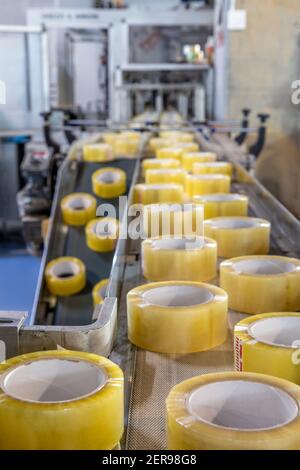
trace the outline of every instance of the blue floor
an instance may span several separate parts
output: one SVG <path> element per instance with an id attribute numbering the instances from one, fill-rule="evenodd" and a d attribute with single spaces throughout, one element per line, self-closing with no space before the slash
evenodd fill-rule
<path id="1" fill-rule="evenodd" d="M 32 310 L 36 288 L 40 265 L 41 261 L 41 257 L 35 257 L 28 254 L 25 247 L 14 243 L 6 243 L 0 242 L 0 310 L 12 311 L 26 311 L 30 314 Z"/>

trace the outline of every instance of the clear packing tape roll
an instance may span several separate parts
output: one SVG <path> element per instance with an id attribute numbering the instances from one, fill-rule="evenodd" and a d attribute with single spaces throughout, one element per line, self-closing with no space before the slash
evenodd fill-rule
<path id="1" fill-rule="evenodd" d="M 116 219 L 108 217 L 98 218 L 94 219 L 88 223 L 85 229 L 86 237 L 86 243 L 89 248 L 94 251 L 101 253 L 114 251 L 119 235 L 119 221 Z"/>
<path id="2" fill-rule="evenodd" d="M 269 313 L 251 316 L 236 324 L 234 330 L 234 341 L 235 369 L 239 371 L 254 372 L 266 374 L 285 379 L 300 385 L 300 313 L 284 312 Z"/>
<path id="3" fill-rule="evenodd" d="M 96 143 L 92 144 L 86 144 L 83 148 L 83 160 L 87 162 L 101 162 L 110 161 L 114 159 L 113 150 L 112 146 L 110 144 L 106 143 Z"/>
<path id="4" fill-rule="evenodd" d="M 186 190 L 187 194 L 191 197 L 198 195 L 210 194 L 215 193 L 230 193 L 231 178 L 227 175 L 215 175 L 187 175 L 186 180 Z"/>
<path id="5" fill-rule="evenodd" d="M 92 354 L 63 350 L 65 351 L 50 351 L 27 354 L 13 358 L 0 365 L 0 424 L 3 431 L 0 435 L 0 450 L 109 450 L 114 448 L 122 437 L 124 425 L 123 374 L 119 367 L 104 357 Z"/>
<path id="6" fill-rule="evenodd" d="M 63 198 L 61 202 L 61 208 L 63 220 L 66 225 L 77 226 L 85 225 L 92 219 L 96 216 L 96 208 L 97 204 L 96 199 L 92 196 L 86 193 L 73 193 Z"/>
<path id="7" fill-rule="evenodd" d="M 156 169 L 152 170 L 146 170 L 145 177 L 145 184 L 167 184 L 171 183 L 184 185 L 185 183 L 186 174 L 185 170 L 179 169 Z"/>
<path id="8" fill-rule="evenodd" d="M 92 176 L 92 181 L 93 191 L 97 196 L 106 199 L 110 199 L 118 197 L 126 192 L 126 181 L 127 179 L 126 174 L 123 170 L 116 168 L 111 167 L 108 167 L 95 171 Z"/>
<path id="9" fill-rule="evenodd" d="M 212 285 L 194 282 L 177 281 L 173 282 L 152 283 L 140 286 L 130 291 L 127 296 L 128 339 L 138 347 L 155 352 L 184 354 L 208 350 L 224 342 L 227 336 L 227 295 L 225 291 Z"/>
<path id="10" fill-rule="evenodd" d="M 240 216 L 244 217 L 247 216 L 248 210 L 248 197 L 243 195 L 237 194 L 230 194 L 216 193 L 218 194 L 213 194 L 198 196 L 194 196 L 192 200 L 195 203 L 203 204 L 204 208 L 204 215 L 205 219 L 226 216 Z"/>
<path id="11" fill-rule="evenodd" d="M 276 256 L 247 256 L 233 259 L 222 262 L 220 266 L 220 285 L 228 293 L 229 299 L 229 307 L 234 310 L 245 313 L 252 314 L 275 312 L 289 312 L 300 310 L 300 262 L 298 259 Z"/>
<path id="12" fill-rule="evenodd" d="M 162 159 L 153 158 L 149 159 L 146 159 L 142 161 L 143 174 L 145 175 L 145 174 L 147 170 L 164 169 L 180 169 L 180 161 L 176 159 Z"/>
<path id="13" fill-rule="evenodd" d="M 196 163 L 215 162 L 217 158 L 217 154 L 210 152 L 190 152 L 184 151 L 182 155 L 182 167 L 186 170 L 192 173 L 193 165 Z"/>
<path id="14" fill-rule="evenodd" d="M 184 199 L 184 189 L 182 185 L 174 184 L 137 184 L 134 188 L 134 202 L 138 204 L 146 204 L 144 205 L 159 203 L 182 203 Z"/>
<path id="15" fill-rule="evenodd" d="M 300 387 L 288 381 L 267 375 L 243 372 L 223 372 L 198 376 L 180 383 L 173 388 L 167 398 L 167 423 L 168 449 L 177 450 L 300 450 L 300 417 L 299 413 L 300 397 Z"/>
<path id="16" fill-rule="evenodd" d="M 159 136 L 162 138 L 173 140 L 180 142 L 185 142 L 189 143 L 190 142 L 194 142 L 194 134 L 185 132 L 173 130 L 168 130 L 170 131 L 160 131 Z"/>
<path id="17" fill-rule="evenodd" d="M 200 282 L 212 280 L 216 277 L 217 257 L 217 245 L 215 241 L 207 238 L 195 237 L 194 239 L 186 238 L 177 239 L 173 238 L 166 239 L 162 238 L 150 239 L 143 241 L 142 246 L 142 268 L 144 277 L 150 281 L 168 281 L 175 280 Z"/>
<path id="18" fill-rule="evenodd" d="M 247 217 L 216 217 L 218 218 L 209 219 L 204 221 L 204 232 L 205 236 L 212 238 L 217 241 L 218 247 L 218 256 L 224 258 L 229 258 L 247 255 L 262 254 L 268 254 L 270 242 L 270 234 L 271 228 L 269 222 L 263 219 Z"/>
<path id="19" fill-rule="evenodd" d="M 183 235 L 196 235 L 203 236 L 203 209 L 202 205 L 173 203 L 174 204 L 163 203 L 155 204 L 145 205 L 143 209 L 142 219 L 143 223 L 143 233 L 146 237 L 150 238 L 161 236 L 165 236 L 174 235 L 178 236 Z"/>
<path id="20" fill-rule="evenodd" d="M 133 157 L 137 154 L 139 147 L 139 142 L 140 141 L 135 138 L 129 138 L 120 134 L 115 140 L 114 143 L 114 152 L 116 157 Z"/>
<path id="21" fill-rule="evenodd" d="M 46 267 L 45 272 L 45 278 L 47 287 L 50 293 L 54 295 L 61 296 L 63 297 L 73 295 L 80 292 L 86 286 L 86 271 L 84 263 L 80 259 L 73 257 L 60 257 L 49 262 Z"/>
<path id="22" fill-rule="evenodd" d="M 193 164 L 192 170 L 193 174 L 224 174 L 230 176 L 232 176 L 233 172 L 233 165 L 229 162 L 209 162 L 201 163 L 197 162 Z"/>
<path id="23" fill-rule="evenodd" d="M 92 293 L 93 300 L 94 306 L 102 304 L 106 296 L 106 292 L 109 281 L 109 279 L 103 279 L 94 286 Z"/>
<path id="24" fill-rule="evenodd" d="M 156 151 L 156 155 L 157 159 L 176 159 L 180 161 L 181 161 L 181 159 L 183 151 L 181 147 L 178 147 L 174 145 L 174 146 L 160 148 Z"/>
<path id="25" fill-rule="evenodd" d="M 158 137 L 154 137 L 149 139 L 149 147 L 151 151 L 155 153 L 158 149 L 172 146 L 172 140 Z"/>

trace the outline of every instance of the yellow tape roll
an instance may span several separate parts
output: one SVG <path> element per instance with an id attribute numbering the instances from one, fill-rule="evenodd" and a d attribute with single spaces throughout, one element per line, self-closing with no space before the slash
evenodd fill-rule
<path id="1" fill-rule="evenodd" d="M 143 209 L 143 232 L 146 237 L 151 238 L 160 236 L 179 235 L 196 235 L 203 236 L 203 208 L 201 205 L 187 204 L 166 204 L 155 204 L 145 205 Z"/>
<path id="2" fill-rule="evenodd" d="M 0 365 L 1 379 L 0 398 L 0 425 L 5 431 L 0 434 L 0 450 L 108 450 L 115 447 L 123 434 L 124 423 L 123 398 L 123 373 L 119 367 L 106 358 L 92 354 L 65 350 L 63 351 L 49 351 L 26 354 L 11 359 Z"/>
<path id="3" fill-rule="evenodd" d="M 218 194 L 213 194 L 198 196 L 194 196 L 192 199 L 194 203 L 198 203 L 204 205 L 204 215 L 205 219 L 209 219 L 217 217 L 226 216 L 240 216 L 245 217 L 248 213 L 248 197 L 243 195 L 237 194 L 228 194 L 216 193 Z"/>
<path id="4" fill-rule="evenodd" d="M 229 193 L 230 191 L 231 178 L 227 175 L 221 175 L 213 174 L 211 175 L 187 175 L 186 180 L 186 191 L 190 197 L 198 195 L 210 194 L 215 193 Z"/>
<path id="5" fill-rule="evenodd" d="M 94 251 L 99 252 L 110 252 L 114 250 L 119 236 L 119 221 L 113 218 L 107 217 L 102 218 L 98 218 L 94 219 L 88 223 L 85 229 L 86 235 L 86 243 L 89 248 Z"/>
<path id="6" fill-rule="evenodd" d="M 56 259 L 55 259 L 48 263 L 45 270 L 45 279 L 48 290 L 53 294 L 59 296 L 70 296 L 79 292 L 86 286 L 86 271 L 84 263 L 80 259 L 72 257 L 61 257 Z"/>
<path id="7" fill-rule="evenodd" d="M 209 162 L 201 163 L 197 162 L 193 164 L 192 169 L 193 174 L 222 174 L 230 176 L 232 176 L 233 172 L 233 167 L 232 163 L 228 162 Z"/>
<path id="8" fill-rule="evenodd" d="M 194 282 L 177 281 L 173 282 L 152 283 L 138 287 L 129 292 L 127 296 L 128 339 L 137 346 L 150 351 L 165 353 L 189 353 L 211 349 L 225 341 L 227 334 L 227 294 L 221 289 L 212 285 Z"/>
<path id="9" fill-rule="evenodd" d="M 266 375 L 242 372 L 223 372 L 195 377 L 178 384 L 172 389 L 167 398 L 167 423 L 168 449 L 179 450 L 300 450 L 300 417 L 299 413 L 300 397 L 300 387 L 288 381 Z"/>
<path id="10" fill-rule="evenodd" d="M 97 143 L 93 144 L 88 144 L 83 147 L 83 157 L 84 161 L 89 162 L 102 162 L 109 161 L 113 160 L 114 156 L 113 155 L 113 149 L 111 145 L 106 143 Z"/>
<path id="11" fill-rule="evenodd" d="M 182 149 L 182 154 L 192 152 L 192 153 L 197 152 L 199 152 L 199 146 L 197 143 L 193 142 L 189 143 L 183 142 L 178 142 L 174 143 L 174 141 L 172 145 L 178 147 Z"/>
<path id="12" fill-rule="evenodd" d="M 159 169 L 180 169 L 180 161 L 176 159 L 160 159 L 154 158 L 152 159 L 146 159 L 142 161 L 143 174 L 145 175 L 146 171 L 152 169 L 150 170 Z"/>
<path id="13" fill-rule="evenodd" d="M 217 255 L 217 245 L 215 241 L 208 238 L 197 237 L 193 238 L 167 238 L 156 238 L 143 241 L 142 246 L 142 262 L 143 274 L 146 279 L 150 281 L 173 281 L 177 280 L 184 281 L 194 281 L 199 282 L 212 280 L 216 277 Z"/>
<path id="14" fill-rule="evenodd" d="M 209 219 L 204 221 L 204 232 L 205 236 L 212 238 L 217 241 L 218 247 L 218 257 L 229 258 L 240 256 L 259 254 L 268 254 L 270 242 L 270 233 L 271 227 L 269 222 L 263 219 L 247 217 L 215 217 L 217 218 Z"/>
<path id="15" fill-rule="evenodd" d="M 108 133 L 104 133 L 102 136 L 103 141 L 108 144 L 112 146 L 113 148 L 115 140 L 115 139 L 120 135 L 114 132 L 109 133 L 108 131 Z"/>
<path id="16" fill-rule="evenodd" d="M 145 179 L 146 184 L 155 184 L 172 183 L 184 185 L 185 183 L 186 174 L 185 170 L 179 169 L 157 169 L 155 170 L 146 170 Z"/>
<path id="17" fill-rule="evenodd" d="M 180 131 L 168 130 L 170 131 L 160 131 L 159 135 L 161 138 L 174 140 L 180 142 L 193 142 L 194 140 L 194 135 L 191 133 L 184 132 Z"/>
<path id="18" fill-rule="evenodd" d="M 236 325 L 234 329 L 234 337 L 235 369 L 241 371 L 254 372 L 266 374 L 279 377 L 290 381 L 300 385 L 300 340 L 299 336 L 300 328 L 300 313 L 288 313 L 271 313 L 251 316 L 243 320 Z"/>
<path id="19" fill-rule="evenodd" d="M 125 138 L 132 141 L 139 141 L 141 137 L 141 136 L 140 132 L 134 131 L 122 131 L 119 135 L 121 136 L 119 137 Z"/>
<path id="20" fill-rule="evenodd" d="M 167 147 L 163 148 L 159 148 L 156 152 L 156 157 L 159 159 L 176 159 L 180 161 L 181 161 L 182 153 L 183 153 L 182 148 L 178 147 L 174 145 L 174 146 Z"/>
<path id="21" fill-rule="evenodd" d="M 182 156 L 182 165 L 184 169 L 191 172 L 195 163 L 215 162 L 218 156 L 214 153 L 208 152 L 187 152 L 185 151 Z"/>
<path id="22" fill-rule="evenodd" d="M 111 167 L 108 167 L 95 171 L 92 176 L 92 181 L 93 191 L 97 196 L 105 199 L 109 199 L 118 197 L 126 192 L 126 174 L 123 170 L 116 168 Z"/>
<path id="23" fill-rule="evenodd" d="M 94 306 L 99 305 L 97 304 L 102 304 L 106 295 L 107 286 L 109 282 L 109 279 L 104 279 L 96 284 L 93 289 L 92 294 Z"/>
<path id="24" fill-rule="evenodd" d="M 134 188 L 134 199 L 135 203 L 143 204 L 166 203 L 181 203 L 184 198 L 184 190 L 182 185 L 174 184 L 153 184 L 149 185 L 143 184 L 137 184 Z"/>
<path id="25" fill-rule="evenodd" d="M 157 137 L 154 137 L 149 140 L 149 146 L 151 151 L 154 152 L 161 148 L 168 147 L 172 146 L 172 140 L 168 139 L 165 139 Z"/>
<path id="26" fill-rule="evenodd" d="M 68 225 L 79 226 L 84 225 L 93 218 L 95 217 L 96 213 L 96 208 L 97 204 L 96 199 L 92 196 L 88 194 L 84 193 L 73 193 L 63 198 L 61 202 L 61 207 L 62 215 L 64 223 Z"/>
<path id="27" fill-rule="evenodd" d="M 225 289 L 229 296 L 229 305 L 231 309 L 250 314 L 255 314 L 272 312 L 295 311 L 300 310 L 300 262 L 298 259 L 276 256 L 247 256 L 225 261 L 220 265 L 220 279 L 221 287 Z"/>
<path id="28" fill-rule="evenodd" d="M 130 139 L 121 135 L 120 135 L 115 139 L 114 146 L 114 152 L 116 157 L 132 157 L 136 155 L 138 151 L 139 147 L 139 140 L 134 139 Z"/>

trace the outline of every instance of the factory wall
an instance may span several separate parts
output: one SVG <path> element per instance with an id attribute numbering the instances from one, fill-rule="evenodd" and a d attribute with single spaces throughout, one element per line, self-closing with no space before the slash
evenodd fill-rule
<path id="1" fill-rule="evenodd" d="M 229 72 L 228 109 L 230 117 L 235 118 L 239 115 L 241 107 L 248 107 L 252 109 L 254 114 L 262 111 L 271 113 L 268 140 L 265 149 L 257 164 L 256 173 L 265 185 L 293 211 L 300 216 L 300 154 L 299 150 L 300 120 L 300 105 L 293 104 L 291 100 L 292 90 L 292 82 L 300 78 L 300 9 L 299 0 L 237 0 L 236 7 L 247 10 L 247 27 L 245 31 L 231 32 L 229 36 Z M 257 121 L 253 120 L 252 125 Z"/>

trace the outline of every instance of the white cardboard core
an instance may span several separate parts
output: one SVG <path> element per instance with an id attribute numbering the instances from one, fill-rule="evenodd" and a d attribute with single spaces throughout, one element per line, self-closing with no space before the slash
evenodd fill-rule
<path id="1" fill-rule="evenodd" d="M 91 203 L 89 199 L 83 196 L 77 196 L 69 200 L 69 207 L 74 210 L 83 210 L 90 206 Z"/>
<path id="2" fill-rule="evenodd" d="M 199 196 L 199 199 L 210 202 L 224 202 L 237 201 L 241 199 L 242 197 L 241 195 L 237 194 L 216 193 L 216 194 L 205 195 L 203 196 Z"/>
<path id="3" fill-rule="evenodd" d="M 277 346 L 291 348 L 295 341 L 299 340 L 300 332 L 300 317 L 286 316 L 275 317 L 258 320 L 249 326 L 248 331 L 251 336 L 259 342 L 273 346 Z"/>
<path id="4" fill-rule="evenodd" d="M 262 383 L 243 380 L 226 380 L 207 384 L 192 391 L 187 398 L 186 405 L 187 409 L 192 416 L 199 420 L 215 426 L 234 430 L 251 431 L 267 430 L 283 426 L 294 420 L 298 415 L 299 410 L 296 402 L 293 397 L 286 392 L 278 388 Z"/>
<path id="5" fill-rule="evenodd" d="M 243 229 L 257 227 L 261 226 L 261 221 L 254 218 L 250 218 L 228 217 L 220 218 L 222 217 L 218 218 L 211 219 L 210 224 L 215 227 L 219 229 Z"/>
<path id="6" fill-rule="evenodd" d="M 251 259 L 238 261 L 233 264 L 234 270 L 239 273 L 249 274 L 256 275 L 277 275 L 292 272 L 296 270 L 296 266 L 292 263 L 288 261 L 272 259 L 255 259 Z"/>
<path id="7" fill-rule="evenodd" d="M 120 180 L 120 175 L 117 173 L 110 171 L 108 171 L 99 175 L 98 180 L 106 184 L 112 184 Z"/>
<path id="8" fill-rule="evenodd" d="M 172 286 L 163 286 L 150 289 L 143 294 L 144 299 L 148 301 L 151 304 L 163 307 L 188 307 L 201 304 L 208 303 L 214 299 L 213 293 L 209 290 L 203 287 L 184 285 L 177 284 Z"/>
<path id="9" fill-rule="evenodd" d="M 80 360 L 72 360 L 64 359 L 50 358 L 48 359 L 42 359 L 20 365 L 7 371 L 4 375 L 2 386 L 3 391 L 8 395 L 20 400 L 39 403 L 47 403 L 63 402 L 77 400 L 86 396 L 93 394 L 103 387 L 107 381 L 107 376 L 104 369 L 86 361 Z"/>
<path id="10" fill-rule="evenodd" d="M 176 239 L 172 238 L 166 239 L 152 240 L 152 248 L 159 250 L 180 250 L 195 249 L 204 248 L 206 243 L 204 238 L 198 237 L 200 238 L 192 238 L 182 237 L 184 238 Z"/>
<path id="11" fill-rule="evenodd" d="M 65 278 L 74 276 L 78 274 L 80 269 L 79 270 L 79 266 L 75 263 L 70 261 L 63 261 L 58 263 L 52 267 L 52 271 L 53 275 L 59 278 Z"/>

